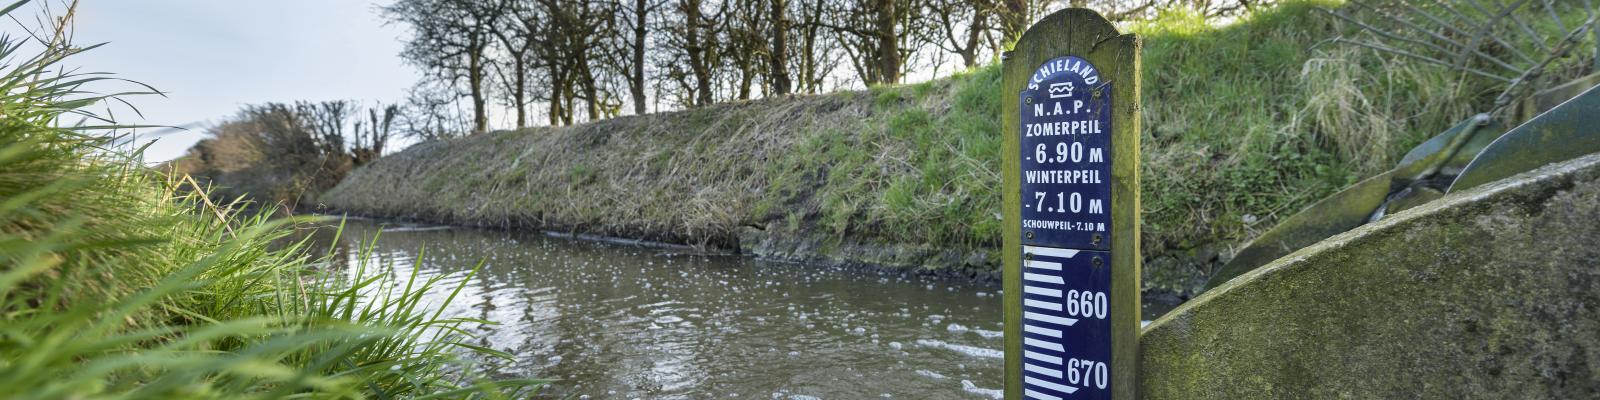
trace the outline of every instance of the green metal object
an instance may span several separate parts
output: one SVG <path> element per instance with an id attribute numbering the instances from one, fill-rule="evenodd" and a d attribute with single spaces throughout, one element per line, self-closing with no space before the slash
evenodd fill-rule
<path id="1" fill-rule="evenodd" d="M 1600 83 L 1600 73 L 1594 73 L 1553 87 L 1534 94 L 1522 103 L 1515 116 L 1518 117 L 1518 121 L 1528 121 L 1579 95 Z"/>
<path id="2" fill-rule="evenodd" d="M 1492 143 L 1473 160 L 1454 181 L 1448 192 L 1463 190 L 1508 177 L 1552 163 L 1571 159 L 1600 151 L 1600 86 L 1588 90 L 1512 130 Z"/>
<path id="3" fill-rule="evenodd" d="M 1394 170 L 1389 196 L 1372 214 L 1368 222 L 1376 221 L 1389 214 L 1399 212 L 1442 196 L 1455 177 L 1467 166 L 1476 155 L 1496 139 L 1506 129 L 1487 114 L 1478 114 L 1414 148 L 1406 155 Z"/>
<path id="4" fill-rule="evenodd" d="M 1441 197 L 1455 175 L 1467 165 L 1478 151 L 1483 149 L 1505 130 L 1485 113 L 1471 117 L 1409 151 L 1394 169 L 1362 181 L 1326 198 L 1291 216 L 1247 245 L 1208 280 L 1208 288 L 1215 287 L 1237 276 L 1297 250 L 1382 217 Z"/>
<path id="5" fill-rule="evenodd" d="M 1253 269 L 1302 248 L 1366 223 L 1373 211 L 1381 205 L 1388 196 L 1394 170 L 1369 178 L 1330 196 L 1291 216 L 1241 249 L 1227 264 L 1210 277 L 1207 283 L 1207 289 L 1213 288 Z"/>
<path id="6" fill-rule="evenodd" d="M 1476 153 L 1481 150 L 1495 139 L 1495 135 L 1480 135 L 1479 132 L 1492 131 L 1496 133 L 1503 132 L 1495 121 L 1488 114 L 1478 114 L 1419 145 L 1410 150 L 1394 168 L 1401 171 L 1400 177 L 1416 180 L 1426 179 L 1439 174 L 1454 175 L 1469 163 Z"/>

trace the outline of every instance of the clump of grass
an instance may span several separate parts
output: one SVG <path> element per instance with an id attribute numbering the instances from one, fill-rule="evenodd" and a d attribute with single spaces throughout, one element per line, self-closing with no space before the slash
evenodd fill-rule
<path id="1" fill-rule="evenodd" d="M 493 358 L 507 355 L 469 344 L 464 328 L 484 321 L 444 317 L 421 297 L 437 280 L 397 279 L 359 265 L 353 270 L 333 270 L 327 256 L 310 256 L 300 244 L 275 249 L 272 242 L 289 234 L 282 227 L 298 220 L 270 221 L 212 205 L 199 192 L 178 190 L 180 179 L 168 179 L 139 165 L 136 151 L 115 147 L 114 128 L 87 108 L 115 97 L 84 94 L 105 76 L 73 74 L 60 67 L 60 61 L 85 50 L 52 43 L 35 54 L 26 54 L 21 40 L 0 38 L 0 166 L 0 385 L 8 399 L 112 398 L 413 398 L 518 397 L 544 383 L 525 379 L 490 380 L 461 354 Z M 97 123 L 64 125 L 79 116 Z M 2 15 L 17 9 L 21 2 L 0 10 Z"/>

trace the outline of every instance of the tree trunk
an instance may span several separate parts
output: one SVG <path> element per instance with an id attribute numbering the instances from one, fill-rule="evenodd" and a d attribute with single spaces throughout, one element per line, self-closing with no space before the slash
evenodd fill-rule
<path id="1" fill-rule="evenodd" d="M 896 5 L 895 0 L 877 0 L 875 31 L 878 39 L 877 52 L 877 64 L 876 83 L 893 84 L 899 82 L 900 67 L 900 57 L 895 25 Z"/>
<path id="2" fill-rule="evenodd" d="M 748 100 L 750 97 L 751 87 L 754 81 L 753 77 L 757 68 L 753 64 L 755 62 L 748 57 L 740 57 L 740 81 L 738 85 L 739 89 L 737 96 L 738 100 Z"/>
<path id="3" fill-rule="evenodd" d="M 817 36 L 819 36 L 821 19 L 824 3 L 820 0 L 814 0 L 812 9 L 806 11 L 804 18 L 805 27 L 801 50 L 802 52 L 800 74 L 801 83 L 806 93 L 815 94 L 820 91 L 819 66 L 816 57 Z"/>
<path id="4" fill-rule="evenodd" d="M 574 107 L 573 102 L 576 97 L 576 93 L 574 89 L 574 82 L 578 79 L 574 73 L 574 66 L 569 65 L 566 69 L 566 74 L 563 79 L 564 84 L 562 88 L 564 102 L 562 120 L 564 125 L 572 125 L 574 121 Z"/>
<path id="5" fill-rule="evenodd" d="M 527 66 L 522 55 L 515 56 L 516 64 L 514 71 L 514 76 L 515 86 L 513 90 L 513 99 L 515 103 L 516 126 L 519 129 L 527 127 L 527 118 L 526 101 L 527 93 L 526 84 Z"/>
<path id="6" fill-rule="evenodd" d="M 686 23 L 685 47 L 689 55 L 690 66 L 696 81 L 696 87 L 695 104 L 700 105 L 712 105 L 713 99 L 711 84 L 711 73 L 705 55 L 706 50 L 699 35 L 702 17 L 700 0 L 683 0 Z"/>
<path id="7" fill-rule="evenodd" d="M 632 54 L 633 62 L 630 79 L 630 89 L 633 100 L 635 115 L 645 114 L 647 110 L 644 66 L 646 61 L 645 56 L 645 50 L 647 35 L 646 25 L 648 8 L 646 0 L 636 0 L 635 4 Z"/>
<path id="8" fill-rule="evenodd" d="M 578 63 L 579 81 L 586 100 L 588 119 L 593 122 L 601 119 L 598 94 L 593 69 L 589 66 L 587 53 L 580 53 L 576 59 Z"/>
<path id="9" fill-rule="evenodd" d="M 483 88 L 484 68 L 483 57 L 484 47 L 478 38 L 474 37 L 471 42 L 472 49 L 468 53 L 469 63 L 468 76 L 474 115 L 474 134 L 487 131 L 488 120 L 486 107 L 485 94 Z"/>
<path id="10" fill-rule="evenodd" d="M 769 53 L 769 60 L 772 94 L 779 95 L 788 95 L 792 90 L 792 86 L 788 72 L 787 60 L 788 56 L 788 35 L 789 23 L 786 17 L 787 0 L 771 0 L 770 4 L 772 24 L 772 38 L 771 49 Z"/>
<path id="11" fill-rule="evenodd" d="M 986 8 L 981 5 L 974 5 L 973 11 L 972 23 L 968 30 L 965 46 L 958 54 L 962 57 L 965 68 L 970 69 L 975 68 L 978 62 L 977 57 L 979 43 L 983 34 L 987 30 L 988 22 L 988 14 Z"/>
<path id="12" fill-rule="evenodd" d="M 550 83 L 549 114 L 549 124 L 552 126 L 560 126 L 562 121 L 563 107 L 563 96 L 565 84 L 563 77 L 565 73 L 559 66 L 559 62 L 551 60 L 549 64 Z"/>

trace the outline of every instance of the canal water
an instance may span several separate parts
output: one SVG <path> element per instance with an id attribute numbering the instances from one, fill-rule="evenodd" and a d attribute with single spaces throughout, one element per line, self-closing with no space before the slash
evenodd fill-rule
<path id="1" fill-rule="evenodd" d="M 749 399 L 974 399 L 999 398 L 1002 385 L 1001 304 L 997 286 L 866 271 L 766 262 L 735 256 L 700 255 L 689 249 L 561 238 L 538 234 L 350 220 L 339 242 L 320 234 L 321 245 L 335 245 L 348 261 L 367 256 L 403 276 L 416 268 L 421 278 L 444 277 L 430 297 L 441 301 L 481 260 L 482 268 L 446 310 L 447 315 L 479 318 L 497 323 L 473 327 L 484 345 L 516 355 L 508 374 L 559 380 L 543 393 L 552 398 Z M 357 250 L 373 237 L 380 236 L 368 256 Z"/>

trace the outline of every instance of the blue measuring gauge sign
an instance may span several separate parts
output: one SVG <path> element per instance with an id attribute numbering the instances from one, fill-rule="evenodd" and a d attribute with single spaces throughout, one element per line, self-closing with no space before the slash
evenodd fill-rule
<path id="1" fill-rule="evenodd" d="M 1067 56 L 1046 61 L 1030 77 L 1018 100 L 1020 102 L 1021 224 L 1023 244 L 1070 248 L 1110 250 L 1110 243 L 1112 99 L 1111 83 L 1103 80 L 1092 63 L 1077 57 Z"/>
<path id="2" fill-rule="evenodd" d="M 1023 381 L 1025 398 L 1039 400 L 1084 399 L 1111 399 L 1110 362 L 1112 343 L 1110 324 L 1110 297 L 1111 269 L 1109 252 L 1033 246 L 1024 246 L 1022 275 L 1023 289 Z"/>

